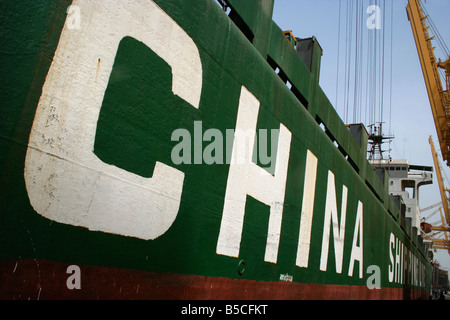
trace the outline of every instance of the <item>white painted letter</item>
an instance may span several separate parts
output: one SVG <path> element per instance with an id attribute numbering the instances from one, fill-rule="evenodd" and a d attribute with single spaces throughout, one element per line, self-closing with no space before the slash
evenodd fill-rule
<path id="1" fill-rule="evenodd" d="M 265 170 L 252 162 L 252 151 L 254 147 L 257 121 L 259 109 L 259 102 L 246 88 L 242 87 L 237 120 L 235 132 L 252 132 L 247 141 L 249 148 L 238 148 L 236 137 L 232 153 L 220 231 L 216 250 L 217 254 L 235 257 L 239 256 L 245 211 L 246 197 L 249 195 L 271 207 L 265 255 L 265 261 L 275 264 L 277 260 L 285 193 L 291 138 L 291 132 L 281 123 L 274 177 Z"/>
<path id="2" fill-rule="evenodd" d="M 351 255 L 348 275 L 353 277 L 354 262 L 359 260 L 359 277 L 363 279 L 363 205 L 359 200 L 358 204 L 357 215 L 355 225 Z M 359 240 L 359 246 L 357 246 L 358 238 Z"/>
<path id="3" fill-rule="evenodd" d="M 310 246 L 313 214 L 315 193 L 318 161 L 317 157 L 308 149 L 305 170 L 305 174 L 301 216 L 299 238 L 297 253 L 296 265 L 303 268 L 308 268 Z"/>
<path id="4" fill-rule="evenodd" d="M 339 226 L 337 204 L 336 200 L 335 181 L 334 175 L 330 170 L 328 173 L 327 200 L 326 198 L 325 214 L 323 232 L 322 247 L 320 267 L 320 270 L 325 271 L 327 270 L 327 266 L 329 245 L 329 241 L 331 225 L 332 224 L 333 228 L 334 246 L 335 250 L 336 272 L 340 274 L 342 270 L 344 243 L 346 218 L 347 198 L 347 187 L 343 185 L 341 212 L 341 217 L 340 228 Z"/>
<path id="5" fill-rule="evenodd" d="M 395 251 L 395 237 L 392 232 L 390 235 L 389 249 L 390 263 L 388 270 L 389 282 L 393 282 L 394 278 L 394 270 L 395 266 L 393 252 L 392 253 L 393 248 Z"/>
<path id="6" fill-rule="evenodd" d="M 74 32 L 64 28 L 40 98 L 30 136 L 25 165 L 24 175 L 29 198 L 34 210 L 44 217 L 58 222 L 87 228 L 91 230 L 117 234 L 149 240 L 159 237 L 170 228 L 177 216 L 183 187 L 184 173 L 160 162 L 156 162 L 152 178 L 145 178 L 103 162 L 93 152 L 98 119 L 120 41 L 126 37 L 133 37 L 150 48 L 171 66 L 173 75 L 172 92 L 198 110 L 202 87 L 202 66 L 198 50 L 192 39 L 177 23 L 152 1 L 90 1 L 76 0 L 72 3 L 80 8 L 83 24 L 80 31 Z"/>
<path id="7" fill-rule="evenodd" d="M 401 266 L 400 262 L 401 252 L 401 243 L 399 239 L 397 237 L 396 242 L 396 246 L 395 265 L 395 281 L 396 283 L 400 283 L 400 278 Z"/>

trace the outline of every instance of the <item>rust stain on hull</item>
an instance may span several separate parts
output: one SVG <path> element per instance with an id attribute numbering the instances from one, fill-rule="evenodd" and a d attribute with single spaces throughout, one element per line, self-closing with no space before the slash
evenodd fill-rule
<path id="1" fill-rule="evenodd" d="M 99 58 L 98 61 L 97 71 L 96 76 L 96 81 L 98 79 L 98 75 L 100 67 L 101 62 L 101 58 Z"/>

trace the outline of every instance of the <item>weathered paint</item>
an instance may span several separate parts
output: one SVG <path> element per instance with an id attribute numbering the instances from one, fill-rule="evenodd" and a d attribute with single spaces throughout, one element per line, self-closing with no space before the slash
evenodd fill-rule
<path id="1" fill-rule="evenodd" d="M 415 298 L 428 296 L 431 268 L 419 244 L 365 158 L 366 149 L 358 146 L 318 85 L 321 51 L 317 43 L 311 70 L 306 67 L 271 17 L 273 1 L 229 1 L 253 35 L 253 44 L 212 0 L 134 1 L 51 1 L 41 0 L 25 6 L 1 2 L 1 15 L 11 27 L 1 35 L 2 40 L 25 41 L 28 46 L 3 46 L 1 53 L 4 75 L 0 93 L 7 106 L 1 110 L 1 203 L 0 245 L 2 296 L 14 298 L 88 297 L 109 298 L 104 286 L 104 278 L 120 284 L 132 278 L 137 285 L 153 289 L 136 293 L 135 297 L 148 297 L 205 298 L 222 291 L 217 297 L 234 299 L 284 297 L 291 299 L 315 298 Z M 255 138 L 259 129 L 280 129 L 273 173 L 250 155 L 244 156 L 244 166 L 230 163 L 198 164 L 174 163 L 170 157 L 177 141 L 172 140 L 172 133 L 181 127 L 204 143 L 196 125 L 200 120 L 202 130 L 217 129 L 225 135 L 229 129 L 249 129 Z M 67 292 L 67 264 L 79 266 L 83 283 L 91 283 L 77 291 Z M 370 266 L 379 266 L 382 289 L 367 289 Z M 275 63 L 295 89 L 290 90 L 272 68 Z M 32 29 L 21 28 L 23 22 L 31 23 Z M 79 11 L 79 21 L 72 20 Z"/>
<path id="2" fill-rule="evenodd" d="M 94 144 L 100 110 L 111 75 L 118 47 L 124 38 L 133 38 L 152 50 L 171 67 L 173 79 L 172 92 L 197 109 L 199 104 L 203 72 L 197 47 L 190 37 L 163 11 L 153 3 L 129 2 L 118 0 L 107 5 L 97 2 L 74 1 L 73 5 L 83 12 L 82 20 L 91 22 L 77 32 L 71 29 L 64 28 L 38 105 L 30 137 L 25 166 L 25 181 L 31 204 L 36 212 L 54 221 L 85 227 L 90 229 L 147 239 L 153 239 L 165 233 L 176 218 L 179 208 L 184 178 L 184 173 L 157 161 L 152 178 L 144 178 L 133 173 L 105 163 L 95 155 Z M 115 16 L 121 17 L 121 24 L 110 18 Z M 165 37 L 161 37 L 161 30 L 165 30 Z M 125 16 L 124 12 L 134 12 Z M 101 58 L 101 68 L 97 67 Z M 108 36 L 103 36 L 107 29 Z M 83 60 L 83 67 L 78 62 Z"/>
<path id="3" fill-rule="evenodd" d="M 271 282 L 196 275 L 189 275 L 154 273 L 136 270 L 90 266 L 81 266 L 82 277 L 80 290 L 69 290 L 66 286 L 69 264 L 39 260 L 29 260 L 3 263 L 0 268 L 0 275 L 8 274 L 3 283 L 9 290 L 0 290 L 0 299 L 35 300 L 95 300 L 99 299 L 114 300 L 193 300 L 197 299 L 206 300 L 235 300 L 237 296 L 241 300 L 316 300 L 320 299 L 335 300 L 384 300 L 422 299 L 426 298 L 421 290 L 408 288 L 383 288 L 379 290 L 372 290 L 363 286 L 331 285 L 312 283 L 284 282 Z M 37 271 L 38 264 L 41 276 Z"/>
<path id="4" fill-rule="evenodd" d="M 273 263 L 277 263 L 278 250 L 280 238 L 283 207 L 285 195 L 291 139 L 291 132 L 281 124 L 276 161 L 276 168 L 273 176 L 251 160 L 253 155 L 234 146 L 228 176 L 223 213 L 216 253 L 238 258 L 245 216 L 246 198 L 250 196 L 270 207 L 270 212 L 264 261 Z M 250 142 L 247 150 L 254 150 L 254 145 L 259 108 L 259 101 L 243 86 L 241 93 L 239 105 L 239 112 L 237 117 L 236 132 L 240 130 L 252 133 L 248 138 Z M 238 156 L 244 154 L 242 161 L 238 161 Z"/>

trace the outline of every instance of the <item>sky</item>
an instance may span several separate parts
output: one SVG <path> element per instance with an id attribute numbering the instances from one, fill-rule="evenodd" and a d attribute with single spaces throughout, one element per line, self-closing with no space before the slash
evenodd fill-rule
<path id="1" fill-rule="evenodd" d="M 450 189 L 450 168 L 442 161 L 435 127 L 421 67 L 410 23 L 406 11 L 407 0 L 378 0 L 380 12 L 379 29 L 368 29 L 366 22 L 374 15 L 366 12 L 369 5 L 374 4 L 374 0 L 358 0 L 359 25 L 365 37 L 378 37 L 380 41 L 379 50 L 371 49 L 361 39 L 362 48 L 358 70 L 362 70 L 363 81 L 356 82 L 353 78 L 345 76 L 347 70 L 349 75 L 354 73 L 354 69 L 346 68 L 346 61 L 355 61 L 355 56 L 348 55 L 355 47 L 346 53 L 347 25 L 356 26 L 358 19 L 354 13 L 347 18 L 347 5 L 351 0 L 275 0 L 273 19 L 282 30 L 292 30 L 294 36 L 301 38 L 316 37 L 323 51 L 320 80 L 320 85 L 342 118 L 346 123 L 361 122 L 367 126 L 374 122 L 384 121 L 383 134 L 395 136 L 390 148 L 391 159 L 407 159 L 410 164 L 434 166 L 430 145 L 428 140 L 431 135 L 438 153 L 443 172 L 445 186 Z M 450 0 L 427 0 L 424 6 L 443 38 L 446 45 L 450 47 L 450 21 L 447 16 L 450 11 Z M 370 96 L 383 97 L 383 102 L 372 99 L 375 109 L 353 109 L 354 87 L 357 82 L 357 92 L 371 92 L 367 88 L 368 79 L 367 74 L 376 79 L 375 84 L 382 78 L 384 86 L 379 85 Z M 424 186 L 420 190 L 420 208 L 425 208 L 441 201 L 436 173 L 433 173 L 433 184 Z M 450 255 L 447 250 L 437 250 L 433 257 L 445 268 L 450 271 Z M 367 65 L 385 66 L 371 73 L 367 72 Z M 436 58 L 446 59 L 436 42 Z M 368 50 L 379 53 L 371 55 L 376 64 L 368 64 Z M 440 220 L 439 214 L 435 214 L 426 221 L 432 223 Z M 358 93 L 358 101 L 369 101 L 363 93 Z M 422 212 L 422 217 L 430 216 L 434 209 Z M 350 107 L 346 109 L 346 101 L 350 101 Z M 370 105 L 370 103 L 360 103 L 356 105 Z M 345 86 L 353 82 L 353 86 Z M 376 22 L 371 18 L 372 25 Z M 353 110 L 359 110 L 354 115 Z"/>

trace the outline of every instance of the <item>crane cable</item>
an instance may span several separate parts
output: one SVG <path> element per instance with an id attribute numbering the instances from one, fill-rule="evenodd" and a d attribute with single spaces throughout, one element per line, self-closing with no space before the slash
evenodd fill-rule
<path id="1" fill-rule="evenodd" d="M 352 122 L 364 122 L 366 126 L 383 122 L 385 115 L 385 104 L 389 105 L 389 135 L 391 132 L 392 109 L 393 47 L 393 31 L 394 27 L 393 6 L 393 0 L 391 0 L 390 39 L 390 44 L 387 40 L 386 27 L 388 29 L 386 0 L 368 0 L 363 2 L 351 0 L 346 1 L 344 9 L 344 3 L 340 0 L 339 5 L 337 66 L 336 83 L 336 109 L 339 105 L 340 76 L 344 79 L 343 92 L 342 117 L 347 124 L 352 113 Z M 378 29 L 368 29 L 364 32 L 366 12 L 370 5 L 380 9 L 375 13 L 380 15 L 379 19 L 382 23 Z M 344 50 L 342 62 L 344 71 L 340 75 L 341 61 L 341 50 Z M 390 64 L 386 65 L 386 55 L 390 51 Z M 340 46 L 345 37 L 345 47 Z M 351 99 L 351 91 L 354 91 Z M 363 49 L 367 48 L 366 54 Z M 387 80 L 389 74 L 389 85 Z M 387 88 L 389 92 L 385 94 Z"/>

